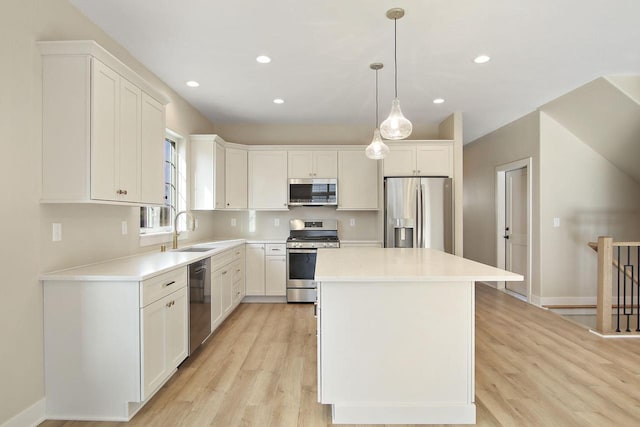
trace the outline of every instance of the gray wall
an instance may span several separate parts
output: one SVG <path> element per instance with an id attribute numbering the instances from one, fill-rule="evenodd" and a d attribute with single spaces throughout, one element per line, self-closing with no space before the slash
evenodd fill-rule
<path id="1" fill-rule="evenodd" d="M 640 241 L 640 185 L 630 176 L 620 170 L 547 114 L 541 112 L 540 119 L 541 195 L 540 214 L 542 304 L 550 305 L 577 304 L 596 304 L 597 254 L 586 245 L 590 241 L 597 241 L 598 236 L 610 235 L 617 241 Z M 553 218 L 560 218 L 561 227 L 553 228 Z"/>
<path id="2" fill-rule="evenodd" d="M 496 231 L 496 167 L 532 156 L 533 162 L 531 174 L 533 181 L 533 193 L 532 224 L 533 231 L 532 244 L 533 258 L 531 283 L 533 295 L 540 295 L 540 250 L 538 229 L 540 191 L 539 180 L 539 113 L 533 112 L 495 131 L 464 146 L 464 257 L 491 265 L 497 265 Z"/>
<path id="3" fill-rule="evenodd" d="M 596 303 L 597 255 L 586 244 L 591 241 L 596 241 L 598 236 L 609 235 L 618 241 L 640 241 L 640 187 L 634 179 L 623 172 L 544 112 L 533 112 L 465 146 L 464 151 L 464 231 L 465 257 L 496 266 L 496 166 L 529 157 L 533 157 L 532 282 L 532 302 L 543 305 L 575 305 Z M 560 227 L 553 227 L 553 218 L 560 218 Z"/>

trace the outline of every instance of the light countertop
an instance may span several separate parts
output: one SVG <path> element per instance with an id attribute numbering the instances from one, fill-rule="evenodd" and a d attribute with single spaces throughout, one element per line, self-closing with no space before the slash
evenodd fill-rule
<path id="1" fill-rule="evenodd" d="M 317 258 L 315 280 L 322 282 L 349 282 L 382 281 L 398 282 L 419 281 L 523 281 L 524 276 L 432 249 L 408 249 L 359 247 L 355 248 L 327 249 L 319 249 Z"/>
<path id="2" fill-rule="evenodd" d="M 213 246 L 211 250 L 204 252 L 178 252 L 174 251 L 145 253 L 77 267 L 41 274 L 39 280 L 46 281 L 142 281 L 179 267 L 185 266 L 198 260 L 212 256 L 246 242 L 242 239 L 231 240 L 217 241 L 196 244 L 191 246 Z"/>

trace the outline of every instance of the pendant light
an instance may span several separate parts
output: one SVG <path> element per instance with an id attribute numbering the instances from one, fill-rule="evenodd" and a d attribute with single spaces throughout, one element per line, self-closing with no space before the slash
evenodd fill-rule
<path id="1" fill-rule="evenodd" d="M 397 20 L 404 16 L 404 9 L 400 8 L 392 8 L 386 12 L 387 18 L 394 20 L 394 66 L 395 94 L 390 114 L 380 125 L 380 132 L 384 138 L 391 140 L 398 140 L 407 138 L 412 133 L 412 125 L 410 121 L 404 117 L 401 111 L 397 91 Z"/>
<path id="2" fill-rule="evenodd" d="M 372 142 L 367 147 L 365 151 L 366 156 L 371 159 L 377 160 L 385 158 L 389 151 L 389 147 L 383 142 L 378 125 L 378 70 L 383 68 L 383 63 L 372 63 L 369 67 L 375 71 L 375 101 L 376 108 L 375 119 L 375 128 Z"/>

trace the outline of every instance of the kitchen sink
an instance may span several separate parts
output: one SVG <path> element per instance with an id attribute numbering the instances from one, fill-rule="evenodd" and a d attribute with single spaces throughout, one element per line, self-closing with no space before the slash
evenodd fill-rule
<path id="1" fill-rule="evenodd" d="M 175 252 L 206 252 L 215 249 L 215 247 L 188 247 L 190 248 L 186 248 L 175 250 Z"/>

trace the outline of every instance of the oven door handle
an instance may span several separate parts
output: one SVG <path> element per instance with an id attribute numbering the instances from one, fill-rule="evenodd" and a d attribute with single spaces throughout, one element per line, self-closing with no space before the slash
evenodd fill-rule
<path id="1" fill-rule="evenodd" d="M 287 249 L 287 252 L 290 253 L 316 253 L 317 251 L 317 249 Z"/>

